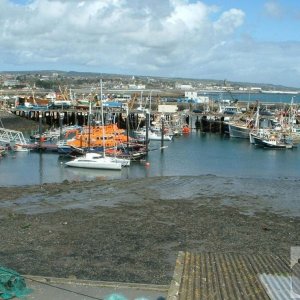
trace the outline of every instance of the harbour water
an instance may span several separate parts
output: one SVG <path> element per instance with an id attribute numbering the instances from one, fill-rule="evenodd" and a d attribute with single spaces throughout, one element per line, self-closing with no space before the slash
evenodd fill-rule
<path id="1" fill-rule="evenodd" d="M 145 162 L 136 162 L 120 171 L 109 171 L 72 168 L 64 165 L 67 159 L 61 157 L 55 153 L 22 152 L 10 154 L 0 160 L 0 167 L 1 173 L 0 186 L 13 186 L 28 185 L 68 181 L 99 180 L 123 179 L 162 178 L 150 187 L 160 194 L 160 198 L 174 199 L 212 196 L 219 198 L 221 205 L 226 205 L 244 207 L 246 213 L 262 210 L 267 210 L 284 214 L 300 216 L 300 203 L 299 199 L 300 189 L 300 156 L 299 149 L 277 150 L 269 150 L 255 147 L 246 140 L 234 139 L 216 134 L 206 134 L 194 131 L 190 134 L 178 137 L 164 145 L 168 147 L 160 151 L 160 142 L 151 142 L 151 150 Z M 89 205 L 88 199 L 81 193 L 82 203 Z"/>
<path id="2" fill-rule="evenodd" d="M 234 139 L 216 134 L 203 133 L 194 131 L 190 134 L 176 137 L 170 142 L 164 142 L 165 149 L 160 150 L 161 142 L 151 141 L 148 157 L 140 162 L 132 162 L 131 166 L 120 171 L 93 170 L 73 168 L 65 166 L 65 162 L 71 158 L 60 157 L 57 153 L 29 152 L 11 152 L 0 160 L 1 175 L 0 180 L 0 186 L 28 185 L 77 180 L 91 180 L 96 178 L 111 179 L 123 179 L 142 178 L 160 176 L 188 176 L 209 175 L 244 178 L 287 179 L 300 180 L 300 154 L 298 148 L 286 150 L 268 150 L 251 145 L 248 140 Z"/>
<path id="3" fill-rule="evenodd" d="M 207 96 L 211 99 L 216 101 L 228 99 L 229 100 L 237 99 L 237 100 L 245 102 L 253 103 L 257 101 L 261 103 L 291 103 L 292 97 L 294 103 L 298 103 L 299 105 L 300 99 L 300 94 L 280 93 L 239 93 L 231 92 L 230 94 L 227 92 L 203 92 L 202 95 Z"/>

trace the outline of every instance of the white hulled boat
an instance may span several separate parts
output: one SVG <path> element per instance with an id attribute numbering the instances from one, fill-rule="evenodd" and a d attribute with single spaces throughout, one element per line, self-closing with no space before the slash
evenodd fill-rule
<path id="1" fill-rule="evenodd" d="M 76 158 L 74 160 L 67 162 L 66 163 L 67 166 L 81 168 L 101 169 L 114 170 L 121 170 L 123 166 L 129 166 L 130 162 L 129 160 L 120 158 L 113 157 L 109 157 L 105 155 L 105 142 L 103 145 L 103 154 L 95 153 L 91 152 L 87 152 L 84 156 Z M 103 116 L 103 105 L 101 105 L 102 109 L 101 108 L 102 121 L 102 123 L 104 119 Z M 102 136 L 104 140 L 104 126 L 102 126 Z M 91 114 L 91 103 L 90 101 L 89 114 L 90 116 Z M 101 81 L 101 101 L 102 99 L 102 79 Z M 90 125 L 90 120 L 89 123 Z"/>
<path id="2" fill-rule="evenodd" d="M 83 168 L 100 169 L 117 170 L 121 170 L 122 168 L 122 163 L 115 158 L 113 157 L 102 156 L 101 154 L 88 152 L 84 156 L 76 158 L 74 160 L 64 163 L 68 166 L 73 167 Z"/>
<path id="3" fill-rule="evenodd" d="M 172 135 L 166 134 L 162 135 L 161 132 L 157 131 L 154 131 L 150 129 L 149 131 L 148 129 L 148 139 L 150 140 L 154 140 L 161 141 L 162 139 L 165 141 L 171 141 L 173 137 Z M 147 135 L 146 128 L 144 127 L 137 130 L 135 132 L 135 136 L 138 138 L 146 138 L 146 133 Z"/>

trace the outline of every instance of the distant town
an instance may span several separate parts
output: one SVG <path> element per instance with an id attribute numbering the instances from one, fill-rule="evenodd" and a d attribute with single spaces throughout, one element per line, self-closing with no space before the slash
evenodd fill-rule
<path id="1" fill-rule="evenodd" d="M 221 91 L 250 92 L 269 92 L 300 93 L 300 88 L 287 87 L 269 84 L 246 83 L 238 82 L 232 82 L 225 79 L 221 80 L 198 79 L 172 78 L 144 76 L 126 75 L 120 75 L 93 73 L 72 72 L 50 71 L 25 71 L 21 72 L 0 72 L 0 97 L 17 91 L 20 93 L 31 93 L 33 90 L 38 93 L 47 93 L 51 91 L 60 91 L 64 89 L 72 89 L 79 90 L 83 92 L 92 92 L 99 89 L 99 81 L 103 78 L 103 88 L 107 91 L 141 91 L 152 90 L 163 91 L 167 94 L 183 95 L 185 91 Z"/>
<path id="2" fill-rule="evenodd" d="M 25 72 L 0 72 L 0 109 L 56 109 L 63 108 L 88 109 L 90 104 L 98 107 L 101 99 L 112 107 L 120 107 L 131 110 L 142 108 L 147 104 L 151 109 L 156 108 L 163 103 L 168 105 L 175 104 L 189 105 L 194 104 L 200 109 L 197 105 L 202 105 L 201 109 L 208 105 L 214 106 L 211 95 L 218 93 L 219 100 L 234 102 L 238 101 L 238 93 L 248 94 L 250 100 L 250 94 L 277 93 L 296 95 L 300 94 L 300 89 L 275 85 L 234 82 L 226 80 L 219 80 L 157 77 L 129 75 L 71 72 L 53 71 Z"/>

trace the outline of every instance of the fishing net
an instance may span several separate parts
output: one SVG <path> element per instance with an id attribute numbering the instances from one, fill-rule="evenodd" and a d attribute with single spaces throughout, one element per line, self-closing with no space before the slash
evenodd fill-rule
<path id="1" fill-rule="evenodd" d="M 127 298 L 120 294 L 113 294 L 109 295 L 109 296 L 104 299 L 106 300 L 128 300 Z"/>
<path id="2" fill-rule="evenodd" d="M 11 299 L 15 297 L 20 298 L 24 297 L 30 293 L 31 289 L 27 288 L 26 285 L 24 278 L 19 274 L 13 270 L 3 267 L 0 266 L 0 299 Z"/>

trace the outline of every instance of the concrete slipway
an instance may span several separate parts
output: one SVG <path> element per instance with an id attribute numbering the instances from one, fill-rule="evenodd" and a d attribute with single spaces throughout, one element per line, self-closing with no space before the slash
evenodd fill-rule
<path id="1" fill-rule="evenodd" d="M 219 300 L 252 299 L 269 299 L 273 300 L 286 299 L 298 299 L 291 289 L 291 270 L 288 259 L 271 254 L 263 254 L 245 255 L 237 253 L 201 253 L 179 252 L 175 267 L 173 279 L 169 286 L 118 283 L 79 280 L 73 279 L 44 278 L 40 277 L 26 276 L 27 287 L 34 289 L 27 299 L 50 300 L 68 300 L 111 299 L 110 295 L 119 294 L 127 300 L 158 300 L 162 299 L 175 300 L 206 300 L 215 299 Z"/>

